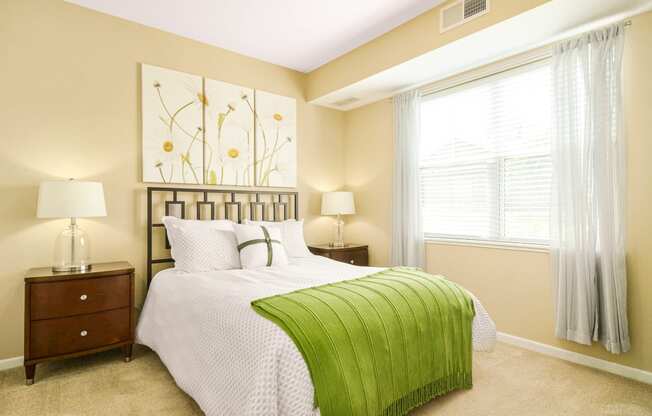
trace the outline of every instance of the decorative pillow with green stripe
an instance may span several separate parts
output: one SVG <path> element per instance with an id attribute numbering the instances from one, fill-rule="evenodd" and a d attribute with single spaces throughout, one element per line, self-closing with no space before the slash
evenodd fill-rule
<path id="1" fill-rule="evenodd" d="M 240 254 L 240 258 L 243 269 L 249 269 L 288 264 L 288 260 L 287 255 L 282 243 L 282 238 L 281 229 L 274 227 L 268 227 L 257 225 L 249 225 L 235 224 L 234 229 L 237 239 L 238 245 L 237 247 Z"/>

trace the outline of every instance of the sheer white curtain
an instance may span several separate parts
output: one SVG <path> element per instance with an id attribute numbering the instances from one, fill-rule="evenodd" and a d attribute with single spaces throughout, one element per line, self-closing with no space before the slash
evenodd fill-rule
<path id="1" fill-rule="evenodd" d="M 630 348 L 627 313 L 625 251 L 625 147 L 623 129 L 623 114 L 621 74 L 624 40 L 624 24 L 620 24 L 588 33 L 557 45 L 553 54 L 554 126 L 552 145 L 553 173 L 553 199 L 551 217 L 552 266 L 555 280 L 556 310 L 556 336 L 583 344 L 599 341 L 612 353 L 626 352 Z"/>
<path id="2" fill-rule="evenodd" d="M 419 267 L 424 268 L 424 240 L 421 222 L 421 207 L 419 193 L 419 183 L 420 97 L 418 91 L 414 90 L 393 97 L 394 115 L 394 153 L 395 151 L 393 178 L 392 237 L 391 260 L 394 265 L 401 265 Z"/>

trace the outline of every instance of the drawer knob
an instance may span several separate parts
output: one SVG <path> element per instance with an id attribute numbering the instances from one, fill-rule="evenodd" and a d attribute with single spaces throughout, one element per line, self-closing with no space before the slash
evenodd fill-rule
<path id="1" fill-rule="evenodd" d="M 86 330 L 82 330 L 80 333 L 81 336 L 83 337 L 87 336 L 88 332 Z"/>
<path id="2" fill-rule="evenodd" d="M 87 300 L 87 296 L 86 294 L 83 294 L 80 296 L 80 300 L 84 301 Z"/>
<path id="3" fill-rule="evenodd" d="M 354 259 L 350 260 L 350 264 L 354 264 L 356 262 L 353 260 Z"/>

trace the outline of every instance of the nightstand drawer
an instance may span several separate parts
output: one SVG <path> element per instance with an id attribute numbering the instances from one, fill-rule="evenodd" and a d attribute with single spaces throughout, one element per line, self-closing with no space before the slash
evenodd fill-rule
<path id="1" fill-rule="evenodd" d="M 128 340 L 130 339 L 130 307 L 102 312 L 65 318 L 34 321 L 31 327 L 31 348 L 30 355 L 32 359 L 70 353 L 87 350 Z"/>
<path id="2" fill-rule="evenodd" d="M 329 255 L 334 260 L 351 264 L 355 265 L 366 266 L 368 265 L 368 254 L 367 250 L 353 250 L 355 251 L 350 251 L 334 252 Z"/>
<path id="3" fill-rule="evenodd" d="M 130 305 L 130 287 L 131 283 L 129 275 L 121 275 L 107 277 L 46 283 L 34 283 L 31 287 L 31 320 L 56 318 L 103 311 L 125 307 Z"/>

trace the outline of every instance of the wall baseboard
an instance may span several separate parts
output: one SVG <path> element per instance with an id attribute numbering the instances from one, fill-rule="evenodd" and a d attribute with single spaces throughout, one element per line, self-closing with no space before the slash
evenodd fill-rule
<path id="1" fill-rule="evenodd" d="M 14 357 L 6 359 L 0 360 L 0 371 L 14 368 L 19 367 L 23 365 L 23 356 L 18 356 L 20 357 Z"/>
<path id="2" fill-rule="evenodd" d="M 497 339 L 502 342 L 546 355 L 607 372 L 648 384 L 652 384 L 652 372 L 630 367 L 559 348 L 527 339 L 501 332 L 497 332 Z M 0 360 L 0 371 L 19 367 L 23 365 L 23 356 Z"/>
<path id="3" fill-rule="evenodd" d="M 543 354 L 578 364 L 607 372 L 648 384 L 652 384 L 652 372 L 630 367 L 567 350 L 534 341 L 504 333 L 498 331 L 497 338 L 499 341 Z"/>

